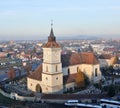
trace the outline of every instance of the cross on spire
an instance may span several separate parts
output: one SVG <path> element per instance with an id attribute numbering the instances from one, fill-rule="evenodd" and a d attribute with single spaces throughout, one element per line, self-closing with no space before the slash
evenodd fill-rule
<path id="1" fill-rule="evenodd" d="M 51 29 L 53 26 L 53 20 L 51 20 Z"/>
<path id="2" fill-rule="evenodd" d="M 51 42 L 55 42 L 56 41 L 56 37 L 54 36 L 53 27 L 53 20 L 51 20 L 51 29 L 50 34 L 48 38 L 48 41 Z"/>

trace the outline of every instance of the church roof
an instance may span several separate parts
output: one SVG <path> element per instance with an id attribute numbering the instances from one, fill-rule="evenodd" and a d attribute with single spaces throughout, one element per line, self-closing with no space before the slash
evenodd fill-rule
<path id="1" fill-rule="evenodd" d="M 99 63 L 95 56 L 93 52 L 82 52 L 80 53 L 73 53 L 64 55 L 63 54 L 61 58 L 62 62 L 62 67 L 65 67 L 73 65 L 82 64 L 93 64 L 94 65 Z M 40 65 L 33 73 L 28 76 L 28 77 L 33 79 L 40 80 L 41 82 L 42 78 L 42 65 Z M 71 74 L 71 76 L 70 74 L 68 78 L 68 76 L 64 76 L 64 85 L 66 83 L 75 82 L 76 74 Z"/>
<path id="2" fill-rule="evenodd" d="M 59 48 L 60 46 L 58 43 L 54 42 L 48 42 L 42 47 L 47 48 Z"/>
<path id="3" fill-rule="evenodd" d="M 41 82 L 42 78 L 42 65 L 43 64 L 39 65 L 37 69 L 32 73 L 27 77 L 37 80 L 40 80 Z"/>
<path id="4" fill-rule="evenodd" d="M 75 82 L 75 79 L 77 75 L 77 73 L 73 74 L 63 76 L 63 83 L 64 85 L 70 83 Z"/>
<path id="5" fill-rule="evenodd" d="M 59 48 L 60 46 L 56 41 L 56 37 L 54 35 L 53 28 L 51 28 L 50 34 L 48 38 L 48 42 L 42 47 L 47 48 Z"/>
<path id="6" fill-rule="evenodd" d="M 99 63 L 93 52 L 82 52 L 80 53 L 74 53 L 62 55 L 61 58 L 62 63 L 62 67 L 65 67 L 73 65 L 82 64 L 93 64 L 94 65 Z"/>
<path id="7" fill-rule="evenodd" d="M 63 76 L 63 83 L 65 85 L 65 84 L 68 84 L 73 82 L 76 82 L 77 81 L 77 78 L 79 74 L 79 79 L 81 79 L 82 78 L 82 76 L 84 77 L 84 75 L 83 72 L 80 72 L 78 73 L 77 71 L 76 73 L 73 74 L 65 75 L 65 76 Z M 84 82 L 84 79 L 83 79 Z M 81 81 L 82 81 L 82 80 Z"/>

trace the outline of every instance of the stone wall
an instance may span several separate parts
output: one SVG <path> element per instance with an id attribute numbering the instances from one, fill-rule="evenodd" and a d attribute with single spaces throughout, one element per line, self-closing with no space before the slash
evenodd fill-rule
<path id="1" fill-rule="evenodd" d="M 21 101 L 35 101 L 36 98 L 34 97 L 28 97 L 20 96 L 16 93 L 11 93 L 9 94 L 5 92 L 1 89 L 0 88 L 0 93 L 4 96 L 9 98 Z"/>

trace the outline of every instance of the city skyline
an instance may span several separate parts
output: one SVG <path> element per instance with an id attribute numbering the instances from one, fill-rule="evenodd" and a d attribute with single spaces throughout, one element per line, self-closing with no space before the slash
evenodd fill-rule
<path id="1" fill-rule="evenodd" d="M 111 38 L 113 36 L 118 38 L 120 34 L 119 27 L 120 29 L 120 20 L 119 22 L 120 16 L 120 1 L 118 0 L 99 0 L 101 1 L 93 0 L 63 0 L 59 1 L 53 0 L 43 0 L 45 1 L 39 0 L 5 0 L 0 2 L 0 23 L 1 21 L 0 28 L 0 36 L 2 40 L 5 39 L 39 39 L 43 37 L 43 36 L 47 37 L 49 35 L 51 24 L 51 20 L 53 20 L 53 25 L 54 31 L 56 36 L 60 37 L 65 36 L 75 36 L 84 35 L 100 37 L 101 36 L 107 36 Z"/>

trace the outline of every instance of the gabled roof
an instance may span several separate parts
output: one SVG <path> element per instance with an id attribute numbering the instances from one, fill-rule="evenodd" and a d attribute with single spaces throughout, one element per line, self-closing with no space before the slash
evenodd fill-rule
<path id="1" fill-rule="evenodd" d="M 85 77 L 83 72 L 80 71 L 73 74 L 71 74 L 64 76 L 63 77 L 63 83 L 64 85 L 67 84 L 74 82 L 78 83 L 77 82 L 78 82 L 78 78 L 79 78 L 79 82 L 80 80 L 79 84 L 81 81 L 81 84 L 84 84 L 82 82 L 85 82 L 84 81 L 84 77 Z M 81 86 L 82 86 L 82 85 L 81 85 Z"/>
<path id="2" fill-rule="evenodd" d="M 42 65 L 43 64 L 39 65 L 37 69 L 32 73 L 27 77 L 37 80 L 40 80 L 41 82 L 42 78 Z"/>
<path id="3" fill-rule="evenodd" d="M 63 55 L 62 56 L 62 66 L 65 67 L 73 65 L 82 64 L 94 64 L 92 65 L 98 64 L 98 61 L 95 56 L 94 53 L 90 52 L 83 52 L 81 53 L 74 53 Z M 28 76 L 28 77 L 33 79 L 40 80 L 41 82 L 42 78 L 42 65 L 40 65 L 33 73 Z M 68 78 L 68 76 L 64 76 L 64 83 L 66 83 L 75 82 L 76 74 L 71 74 L 71 76 L 70 74 Z"/>
<path id="4" fill-rule="evenodd" d="M 93 52 L 82 52 L 80 53 L 74 53 L 62 55 L 61 58 L 62 63 L 62 67 L 65 67 L 73 65 L 82 64 L 91 64 L 96 65 L 94 64 L 99 64 L 99 63 Z"/>
<path id="5" fill-rule="evenodd" d="M 70 83 L 75 82 L 75 79 L 77 75 L 77 73 L 73 74 L 71 74 L 69 75 L 63 76 L 63 83 L 64 85 Z"/>

